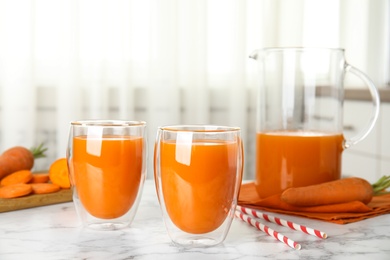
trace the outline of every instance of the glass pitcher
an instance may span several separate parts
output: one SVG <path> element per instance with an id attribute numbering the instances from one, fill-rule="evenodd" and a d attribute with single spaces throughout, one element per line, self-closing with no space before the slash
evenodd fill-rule
<path id="1" fill-rule="evenodd" d="M 366 137 L 373 128 L 379 113 L 379 94 L 372 81 L 362 72 L 346 62 L 343 49 L 331 48 L 267 48 L 254 51 L 250 57 L 257 61 L 260 75 L 260 84 L 258 90 L 256 132 L 256 176 L 255 183 L 258 194 L 262 198 L 279 193 L 290 187 L 305 186 L 339 179 L 341 175 L 342 152 Z M 373 108 L 370 120 L 367 124 L 357 135 L 347 139 L 343 134 L 344 75 L 348 72 L 355 74 L 368 86 L 372 99 Z"/>

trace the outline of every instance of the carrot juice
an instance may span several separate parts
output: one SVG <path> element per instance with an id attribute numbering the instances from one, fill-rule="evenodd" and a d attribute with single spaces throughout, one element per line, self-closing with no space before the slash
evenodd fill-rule
<path id="1" fill-rule="evenodd" d="M 177 227 L 183 231 L 194 234 L 200 234 L 210 232 L 220 227 L 227 217 L 234 199 L 235 186 L 237 181 L 241 182 L 241 171 L 238 170 L 239 164 L 237 157 L 239 148 L 236 142 L 209 140 L 211 141 L 194 141 L 184 146 L 171 141 L 161 141 L 161 184 L 166 210 L 172 221 Z"/>
<path id="2" fill-rule="evenodd" d="M 73 138 L 73 155 L 72 164 L 74 176 L 71 176 L 79 198 L 86 210 L 94 217 L 105 219 L 112 219 L 120 217 L 128 212 L 131 208 L 136 199 L 141 180 L 143 160 L 142 156 L 143 142 L 143 137 L 123 136 L 104 136 L 101 138 L 88 138 L 85 136 L 78 136 Z"/>
<path id="3" fill-rule="evenodd" d="M 332 134 L 313 132 L 285 131 L 276 131 L 272 132 L 257 133 L 256 142 L 256 188 L 258 193 L 261 198 L 280 193 L 290 187 L 297 187 L 310 185 L 339 179 L 341 175 L 341 159 L 342 155 L 344 138 L 342 134 Z"/>

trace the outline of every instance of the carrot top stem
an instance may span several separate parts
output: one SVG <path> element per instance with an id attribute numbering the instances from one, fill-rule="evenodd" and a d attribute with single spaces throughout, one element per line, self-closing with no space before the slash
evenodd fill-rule
<path id="1" fill-rule="evenodd" d="M 46 152 L 48 148 L 44 147 L 42 142 L 40 145 L 36 147 L 33 147 L 29 150 L 32 152 L 34 159 L 36 159 L 46 157 L 45 151 Z"/>
<path id="2" fill-rule="evenodd" d="M 372 184 L 374 195 L 380 195 L 388 193 L 390 193 L 390 191 L 386 191 L 386 189 L 390 187 L 390 176 L 382 176 L 378 181 L 373 184 Z"/>

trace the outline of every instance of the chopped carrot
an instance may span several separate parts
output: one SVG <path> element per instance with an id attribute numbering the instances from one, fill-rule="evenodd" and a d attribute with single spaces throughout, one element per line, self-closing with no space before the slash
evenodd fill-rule
<path id="1" fill-rule="evenodd" d="M 372 185 L 362 178 L 352 177 L 318 184 L 303 187 L 289 188 L 282 193 L 281 198 L 286 203 L 297 206 L 314 206 L 334 204 L 356 201 L 360 201 L 366 204 L 370 202 L 374 194 Z"/>
<path id="2" fill-rule="evenodd" d="M 45 152 L 47 149 L 42 144 L 37 147 L 30 150 L 24 147 L 20 146 L 16 146 L 9 149 L 3 152 L 0 156 L 0 179 L 1 179 L 10 174 L 17 171 L 24 170 L 31 170 L 34 164 L 34 159 L 45 157 Z"/>
<path id="3" fill-rule="evenodd" d="M 3 186 L 22 183 L 27 183 L 33 178 L 32 174 L 30 170 L 21 170 L 10 174 L 11 175 L 8 175 L 1 180 L 0 185 Z"/>
<path id="4" fill-rule="evenodd" d="M 59 185 L 51 183 L 33 183 L 31 184 L 30 184 L 32 188 L 32 193 L 35 194 L 44 194 L 56 192 L 60 190 L 61 189 Z"/>
<path id="5" fill-rule="evenodd" d="M 12 198 L 21 197 L 29 194 L 32 192 L 32 188 L 31 185 L 25 184 L 11 184 L 13 185 L 9 185 L 0 187 L 0 198 Z"/>
<path id="6" fill-rule="evenodd" d="M 70 188 L 70 182 L 68 170 L 67 162 L 66 158 L 60 158 L 53 162 L 50 167 L 49 171 L 49 175 L 51 182 L 58 185 L 62 188 Z"/>
<path id="7" fill-rule="evenodd" d="M 32 179 L 28 182 L 31 183 L 47 183 L 49 180 L 49 173 L 34 173 Z"/>

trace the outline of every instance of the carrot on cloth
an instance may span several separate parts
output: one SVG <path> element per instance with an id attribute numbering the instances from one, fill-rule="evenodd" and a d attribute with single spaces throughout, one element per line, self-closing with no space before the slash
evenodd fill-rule
<path id="1" fill-rule="evenodd" d="M 364 203 L 357 201 L 328 205 L 309 207 L 301 207 L 290 205 L 281 200 L 281 194 L 274 195 L 263 199 L 260 198 L 255 187 L 254 182 L 250 182 L 241 185 L 238 203 L 241 206 L 255 209 L 284 214 L 293 215 L 321 220 L 339 224 L 345 224 L 362 220 L 383 214 L 390 213 L 390 194 L 378 196 L 374 196 L 370 203 L 366 205 Z"/>
<path id="2" fill-rule="evenodd" d="M 32 188 L 32 193 L 35 194 L 46 194 L 56 192 L 60 190 L 61 188 L 59 185 L 51 183 L 33 183 L 31 184 L 30 184 Z"/>
<path id="3" fill-rule="evenodd" d="M 360 201 L 365 204 L 370 202 L 374 194 L 373 188 L 369 182 L 364 179 L 355 177 L 341 179 L 303 187 L 295 187 L 289 188 L 282 192 L 281 197 L 282 201 L 295 206 L 314 206 L 344 203 L 354 201 Z"/>
<path id="4" fill-rule="evenodd" d="M 59 185 L 62 188 L 70 188 L 70 182 L 68 170 L 67 162 L 66 158 L 59 158 L 51 164 L 49 171 L 49 177 L 52 183 Z"/>
<path id="5" fill-rule="evenodd" d="M 14 184 L 27 183 L 33 178 L 32 174 L 30 170 L 21 170 L 8 175 L 1 180 L 0 183 L 1 186 L 5 186 Z"/>
<path id="6" fill-rule="evenodd" d="M 13 185 L 9 185 L 0 187 L 0 198 L 15 198 L 24 196 L 29 194 L 32 192 L 32 188 L 31 185 L 25 184 L 11 184 Z"/>
<path id="7" fill-rule="evenodd" d="M 33 173 L 32 176 L 33 176 L 31 180 L 30 179 L 29 183 L 47 183 L 49 180 L 49 173 Z"/>

